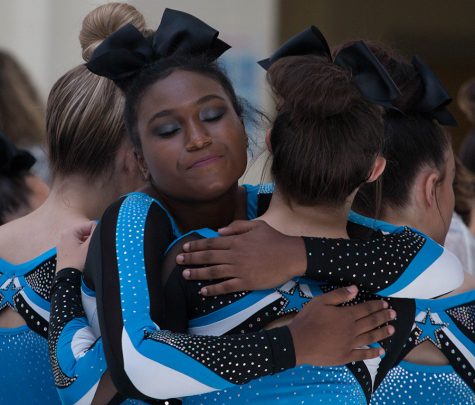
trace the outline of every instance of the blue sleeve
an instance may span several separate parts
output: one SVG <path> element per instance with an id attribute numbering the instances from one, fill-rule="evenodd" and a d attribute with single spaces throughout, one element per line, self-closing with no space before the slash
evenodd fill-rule
<path id="1" fill-rule="evenodd" d="M 63 404 L 84 403 L 90 403 L 94 397 L 100 380 L 107 367 L 101 338 L 97 338 L 88 323 L 81 302 L 81 273 L 73 269 L 63 269 L 56 274 L 51 293 L 51 315 L 48 341 L 50 358 L 53 370 L 55 384 Z"/>
<path id="2" fill-rule="evenodd" d="M 464 275 L 462 266 L 456 256 L 422 233 L 408 227 L 397 226 L 352 213 L 349 218 L 351 222 L 361 225 L 374 231 L 373 236 L 367 239 L 333 239 L 304 237 L 307 255 L 307 266 L 306 277 L 335 284 L 350 283 L 358 285 L 361 289 L 387 297 L 410 298 L 433 298 L 454 290 L 463 283 Z"/>
<path id="3" fill-rule="evenodd" d="M 163 288 L 160 278 L 160 271 L 166 249 L 175 236 L 172 224 L 166 211 L 150 197 L 138 193 L 129 196 L 104 214 L 101 222 L 100 235 L 101 251 L 96 260 L 97 277 L 95 281 L 100 325 L 108 365 L 114 383 L 122 394 L 141 399 L 162 399 L 192 395 L 218 390 L 291 367 L 296 364 L 291 334 L 287 327 L 251 334 L 220 337 L 210 336 L 196 336 L 169 332 L 160 328 L 160 305 L 163 301 Z"/>

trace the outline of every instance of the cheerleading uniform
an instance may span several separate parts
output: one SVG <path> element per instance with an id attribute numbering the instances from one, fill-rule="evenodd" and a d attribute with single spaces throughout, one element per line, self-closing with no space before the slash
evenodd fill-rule
<path id="1" fill-rule="evenodd" d="M 168 245 L 181 234 L 172 217 L 158 201 L 143 193 L 131 193 L 107 210 L 93 237 L 84 277 L 86 287 L 97 294 L 97 306 L 84 304 L 91 325 L 96 317 L 101 327 L 103 345 L 109 369 L 115 383 L 125 395 L 145 399 L 184 396 L 219 390 L 292 367 L 295 361 L 290 333 L 286 327 L 270 331 L 257 331 L 253 334 L 240 336 L 240 330 L 226 337 L 196 336 L 173 334 L 165 330 L 167 307 L 164 298 L 164 286 L 160 271 Z M 337 278 L 342 283 L 366 284 L 352 277 L 353 272 L 347 263 L 354 263 L 353 252 L 366 252 L 369 268 L 375 271 L 380 265 L 376 258 L 383 257 L 388 260 L 392 252 L 386 253 L 386 249 L 399 242 L 407 248 L 408 255 L 397 259 L 400 268 L 389 285 L 381 274 L 377 287 L 373 286 L 376 292 L 391 287 L 399 280 L 393 296 L 404 296 L 401 292 L 414 281 L 400 281 L 411 264 L 421 253 L 433 249 L 433 242 L 405 227 L 400 232 L 384 236 L 368 243 L 337 240 L 306 239 L 309 263 L 308 276 L 312 277 L 328 265 L 333 268 L 333 261 L 343 264 Z M 252 219 L 265 210 L 271 195 L 262 187 L 246 186 L 248 197 L 248 218 Z M 451 261 L 450 256 L 441 248 L 433 254 L 432 261 L 428 265 L 438 269 L 437 260 Z M 444 293 L 462 283 L 456 272 L 440 290 Z M 328 246 L 328 255 L 318 260 L 314 259 L 323 245 Z M 232 355 L 235 360 L 232 367 L 220 361 L 225 354 Z M 420 276 L 422 272 L 415 268 L 414 275 Z M 358 249 L 351 248 L 352 243 L 358 243 Z M 90 292 L 91 304 L 94 296 Z"/>
<path id="2" fill-rule="evenodd" d="M 41 403 L 55 404 L 60 402 L 54 386 L 53 378 L 48 360 L 48 348 L 47 344 L 48 326 L 50 314 L 50 288 L 54 276 L 56 263 L 56 249 L 51 249 L 37 257 L 20 264 L 14 264 L 0 258 L 0 311 L 9 308 L 18 312 L 25 319 L 26 325 L 16 328 L 0 328 L 0 379 L 2 387 L 0 391 L 0 403 L 16 403 L 20 404 Z"/>

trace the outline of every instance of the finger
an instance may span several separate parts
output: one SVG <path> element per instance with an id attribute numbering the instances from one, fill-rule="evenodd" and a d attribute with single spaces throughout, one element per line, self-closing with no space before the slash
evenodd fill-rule
<path id="1" fill-rule="evenodd" d="M 215 238 L 207 238 L 199 239 L 187 242 L 183 246 L 183 250 L 186 252 L 194 252 L 212 250 L 222 250 L 229 249 L 231 243 L 231 239 L 226 237 L 219 237 Z"/>
<path id="2" fill-rule="evenodd" d="M 394 326 L 388 325 L 371 331 L 363 334 L 359 336 L 355 340 L 355 348 L 367 345 L 381 341 L 393 335 L 395 331 Z"/>
<path id="3" fill-rule="evenodd" d="M 339 305 L 344 303 L 354 298 L 357 294 L 358 290 L 356 286 L 345 287 L 336 289 L 323 295 L 316 298 L 317 299 L 321 299 L 325 304 L 330 305 Z"/>
<path id="4" fill-rule="evenodd" d="M 356 323 L 356 332 L 360 335 L 364 333 L 368 332 L 396 318 L 396 312 L 392 309 L 385 310 L 379 311 L 368 316 L 360 319 Z"/>
<path id="5" fill-rule="evenodd" d="M 372 314 L 382 310 L 388 308 L 388 304 L 386 301 L 378 300 L 372 300 L 352 306 L 351 309 L 356 320 L 367 317 Z"/>
<path id="6" fill-rule="evenodd" d="M 75 236 L 79 239 L 83 239 L 85 237 L 89 236 L 92 232 L 96 225 L 97 224 L 93 221 L 88 221 L 88 222 L 78 225 L 73 228 L 73 232 Z"/>
<path id="7" fill-rule="evenodd" d="M 211 280 L 222 279 L 232 277 L 231 272 L 230 266 L 222 265 L 218 265 L 214 266 L 205 267 L 197 268 L 188 268 L 183 270 L 182 274 L 185 279 L 190 280 Z"/>
<path id="8" fill-rule="evenodd" d="M 223 264 L 227 264 L 227 258 L 226 251 L 214 250 L 207 250 L 203 251 L 189 253 L 180 253 L 176 258 L 176 262 L 181 265 L 208 265 Z"/>
<path id="9" fill-rule="evenodd" d="M 384 354 L 384 352 L 385 352 L 383 348 L 370 348 L 366 349 L 355 349 L 351 351 L 349 360 L 345 363 L 348 363 L 370 359 L 378 357 Z"/>
<path id="10" fill-rule="evenodd" d="M 260 221 L 235 220 L 229 225 L 225 227 L 218 229 L 219 234 L 223 236 L 228 236 L 240 234 L 248 232 L 254 228 L 254 227 L 258 226 Z"/>
<path id="11" fill-rule="evenodd" d="M 206 296 L 210 296 L 221 295 L 239 291 L 242 291 L 241 283 L 240 279 L 234 278 L 222 282 L 217 284 L 209 285 L 204 287 L 200 290 L 200 294 Z"/>

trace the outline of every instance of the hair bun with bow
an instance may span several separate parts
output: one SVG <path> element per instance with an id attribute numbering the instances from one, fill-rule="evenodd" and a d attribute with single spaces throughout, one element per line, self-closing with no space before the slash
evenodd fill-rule
<path id="1" fill-rule="evenodd" d="M 218 38 L 219 32 L 199 19 L 184 12 L 166 8 L 159 25 L 153 36 L 146 37 L 131 24 L 126 25 L 109 36 L 95 50 L 86 66 L 95 74 L 106 77 L 114 81 L 120 86 L 126 80 L 130 79 L 146 66 L 167 57 L 181 55 L 188 55 L 192 56 L 205 55 L 211 61 L 215 60 L 231 47 Z"/>
<path id="2" fill-rule="evenodd" d="M 274 63 L 281 58 L 291 56 L 317 55 L 322 57 L 351 72 L 352 80 L 366 99 L 374 103 L 382 105 L 389 108 L 393 108 L 392 103 L 400 94 L 400 91 L 386 70 L 367 46 L 361 40 L 341 50 L 333 60 L 327 41 L 315 25 L 310 27 L 291 38 L 280 47 L 268 58 L 257 62 L 266 70 Z"/>

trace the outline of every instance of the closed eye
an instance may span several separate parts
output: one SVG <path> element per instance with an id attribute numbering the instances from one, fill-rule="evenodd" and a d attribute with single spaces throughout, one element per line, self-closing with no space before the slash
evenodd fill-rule
<path id="1" fill-rule="evenodd" d="M 161 137 L 169 137 L 177 133 L 182 128 L 179 126 L 174 124 L 172 125 L 162 125 L 155 129 L 153 132 L 157 135 Z"/>
<path id="2" fill-rule="evenodd" d="M 224 108 L 213 108 L 209 109 L 204 109 L 200 114 L 200 119 L 205 122 L 209 122 L 216 121 L 220 120 L 224 115 L 226 113 L 226 109 Z"/>

